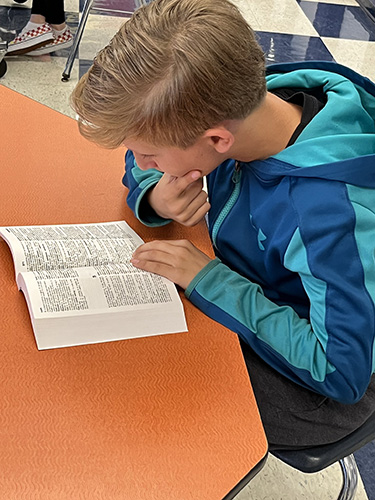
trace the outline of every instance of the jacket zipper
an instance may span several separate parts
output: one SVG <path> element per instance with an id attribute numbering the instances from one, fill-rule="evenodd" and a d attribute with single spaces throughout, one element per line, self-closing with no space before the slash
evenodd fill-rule
<path id="1" fill-rule="evenodd" d="M 212 240 L 214 247 L 216 247 L 217 235 L 221 225 L 233 207 L 238 198 L 239 193 L 240 189 L 241 169 L 240 165 L 238 161 L 236 161 L 232 177 L 232 181 L 234 185 L 231 195 L 219 214 L 213 226 L 212 231 Z"/>

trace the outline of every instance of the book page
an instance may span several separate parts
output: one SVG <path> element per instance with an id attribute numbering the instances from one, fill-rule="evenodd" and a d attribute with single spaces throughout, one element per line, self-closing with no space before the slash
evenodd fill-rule
<path id="1" fill-rule="evenodd" d="M 18 287 L 24 292 L 29 310 L 38 349 L 47 349 L 157 335 L 187 331 L 187 327 L 182 302 L 173 283 L 159 276 L 132 268 L 131 264 L 107 264 L 109 265 L 73 269 L 25 272 L 18 276 Z"/>
<path id="2" fill-rule="evenodd" d="M 59 270 L 46 270 L 21 273 L 18 278 L 19 288 L 25 293 L 33 318 L 64 316 L 71 316 L 98 313 L 110 310 L 139 310 L 156 308 L 163 304 L 170 304 L 181 301 L 173 283 L 168 280 L 157 275 L 136 269 L 129 263 L 123 264 L 111 264 L 82 268 Z"/>
<path id="3" fill-rule="evenodd" d="M 0 234 L 7 242 L 11 249 L 15 266 L 16 277 L 20 272 L 35 271 L 43 271 L 57 269 L 64 269 L 93 266 L 124 262 L 129 260 L 136 247 L 144 242 L 124 221 L 93 224 L 38 226 L 0 227 Z"/>

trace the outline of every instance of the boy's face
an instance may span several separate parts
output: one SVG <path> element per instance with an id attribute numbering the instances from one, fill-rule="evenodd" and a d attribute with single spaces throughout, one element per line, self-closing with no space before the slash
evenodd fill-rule
<path id="1" fill-rule="evenodd" d="M 129 139 L 124 142 L 124 146 L 133 152 L 138 166 L 142 170 L 155 169 L 175 177 L 181 177 L 193 170 L 199 170 L 203 176 L 207 175 L 217 167 L 221 162 L 214 150 L 207 146 L 207 142 L 203 138 L 198 140 L 194 145 L 186 149 L 182 149 L 174 147 L 155 147 L 140 139 Z"/>

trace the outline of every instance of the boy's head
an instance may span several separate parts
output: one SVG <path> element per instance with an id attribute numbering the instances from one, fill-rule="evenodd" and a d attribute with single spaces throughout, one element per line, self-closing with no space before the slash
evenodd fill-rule
<path id="1" fill-rule="evenodd" d="M 79 117 L 80 129 L 84 136 L 106 147 L 117 147 L 130 138 L 144 140 L 153 145 L 188 148 L 207 130 L 227 120 L 240 120 L 249 115 L 261 102 L 266 92 L 264 55 L 255 38 L 254 33 L 235 6 L 227 0 L 154 0 L 148 5 L 137 10 L 129 21 L 123 25 L 107 47 L 98 54 L 87 74 L 83 76 L 72 95 L 72 103 Z"/>

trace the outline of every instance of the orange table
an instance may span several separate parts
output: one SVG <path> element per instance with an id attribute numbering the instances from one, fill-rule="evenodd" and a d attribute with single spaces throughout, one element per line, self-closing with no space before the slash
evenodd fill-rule
<path id="1" fill-rule="evenodd" d="M 7 245 L 0 240 L 0 367 L 0 498 L 8 500 L 125 500 L 204 500 L 230 498 L 259 470 L 267 453 L 267 444 L 236 335 L 209 319 L 183 298 L 189 332 L 178 334 L 44 351 L 37 351 L 25 300 L 15 285 L 13 262 Z M 0 190 L 0 225 L 23 225 L 95 222 L 125 219 L 144 239 L 188 237 L 206 252 L 212 251 L 204 225 L 186 230 L 174 224 L 160 229 L 145 228 L 135 220 L 125 203 L 126 192 L 121 183 L 124 151 L 105 151 L 80 138 L 75 121 L 0 86 L 1 185 Z"/>

